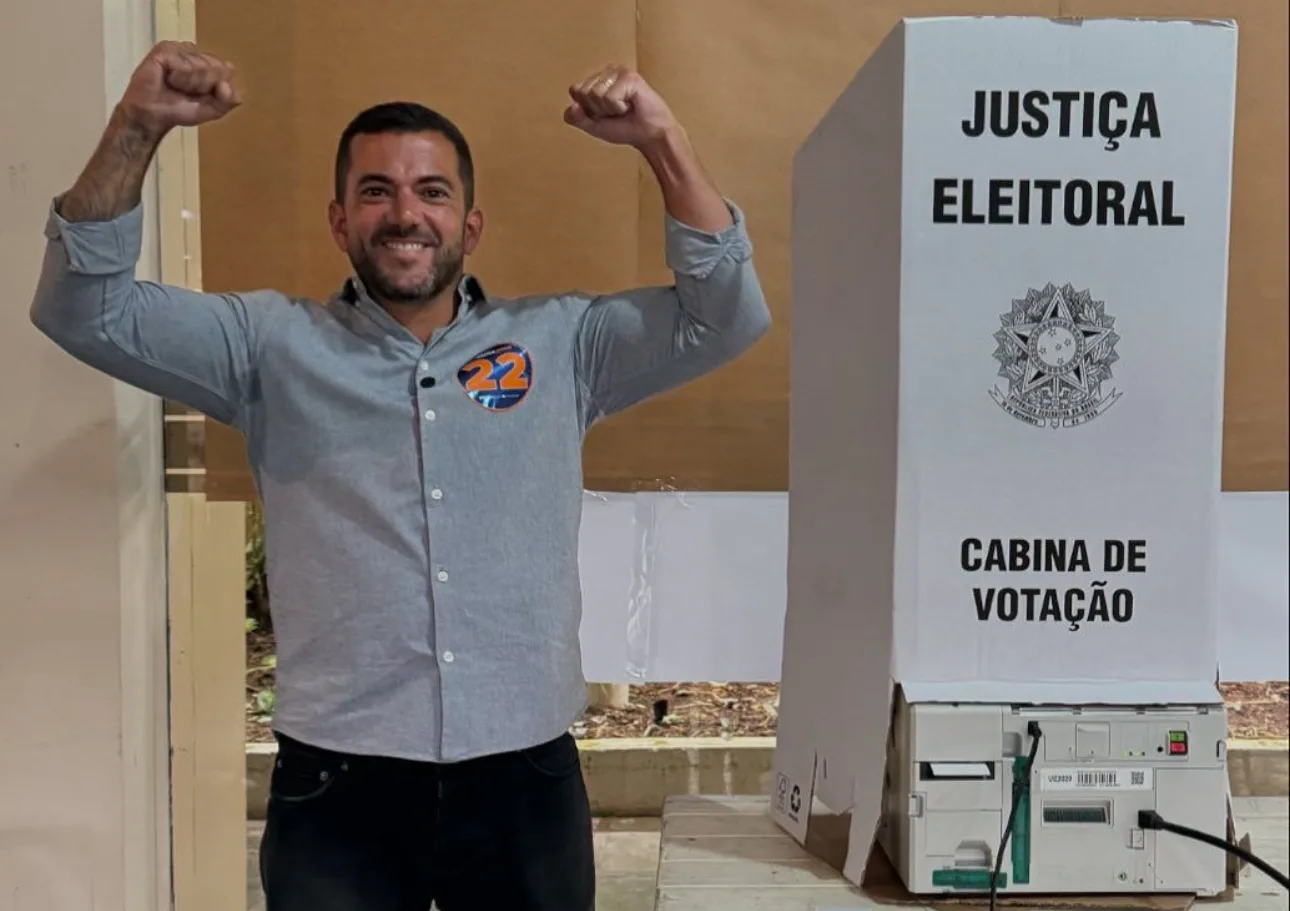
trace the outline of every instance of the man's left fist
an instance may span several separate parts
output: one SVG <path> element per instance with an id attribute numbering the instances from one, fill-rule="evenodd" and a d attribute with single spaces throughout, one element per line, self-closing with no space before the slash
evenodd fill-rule
<path id="1" fill-rule="evenodd" d="M 639 149 L 662 137 L 675 126 L 675 120 L 668 106 L 637 72 L 622 66 L 610 66 L 569 88 L 572 103 L 564 112 L 564 121 L 608 143 L 631 145 Z"/>

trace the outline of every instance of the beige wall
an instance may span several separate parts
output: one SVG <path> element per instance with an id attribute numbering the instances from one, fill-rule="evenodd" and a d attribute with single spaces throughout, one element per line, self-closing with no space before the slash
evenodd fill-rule
<path id="1" fill-rule="evenodd" d="M 43 249 L 42 226 L 50 198 L 73 180 L 96 143 L 110 105 L 151 39 L 151 0 L 4 0 L 0 36 L 0 279 L 0 692 L 0 905 L 5 911 L 148 911 L 169 906 L 165 716 L 165 572 L 160 410 L 157 402 L 74 363 L 35 332 L 26 316 Z M 154 233 L 140 275 L 156 269 Z"/>

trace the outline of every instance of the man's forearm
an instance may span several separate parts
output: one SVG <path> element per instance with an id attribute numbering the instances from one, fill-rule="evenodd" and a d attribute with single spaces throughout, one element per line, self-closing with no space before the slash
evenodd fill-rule
<path id="1" fill-rule="evenodd" d="M 722 196 L 700 162 L 683 128 L 677 126 L 640 151 L 658 179 L 667 212 L 676 220 L 693 228 L 714 233 L 732 225 L 732 216 Z"/>
<path id="2" fill-rule="evenodd" d="M 162 137 L 142 127 L 118 108 L 113 113 L 98 146 L 72 188 L 61 197 L 58 206 L 59 215 L 68 221 L 108 221 L 127 213 L 139 205 L 145 177 Z"/>

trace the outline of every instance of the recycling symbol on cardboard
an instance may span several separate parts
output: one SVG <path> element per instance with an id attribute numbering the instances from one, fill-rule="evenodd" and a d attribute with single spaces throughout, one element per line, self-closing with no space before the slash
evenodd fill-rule
<path id="1" fill-rule="evenodd" d="M 791 792 L 790 799 L 790 809 L 795 816 L 801 809 L 801 791 L 800 786 L 794 785 Z"/>

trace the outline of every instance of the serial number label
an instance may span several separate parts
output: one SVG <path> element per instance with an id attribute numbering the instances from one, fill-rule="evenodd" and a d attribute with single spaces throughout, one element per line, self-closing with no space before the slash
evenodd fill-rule
<path id="1" fill-rule="evenodd" d="M 1150 790 L 1153 786 L 1153 770 L 1149 768 L 1123 769 L 1114 768 L 1099 768 L 1095 769 L 1045 769 L 1040 772 L 1040 789 L 1046 791 L 1127 790 Z"/>

